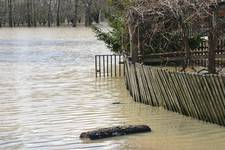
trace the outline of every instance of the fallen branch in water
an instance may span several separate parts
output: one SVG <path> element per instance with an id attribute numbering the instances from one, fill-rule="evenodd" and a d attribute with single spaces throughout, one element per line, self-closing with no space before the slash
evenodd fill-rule
<path id="1" fill-rule="evenodd" d="M 140 133 L 151 132 L 151 128 L 149 126 L 145 125 L 131 125 L 127 126 L 120 126 L 108 128 L 104 128 L 93 131 L 85 132 L 81 133 L 80 138 L 88 138 L 92 140 L 102 139 L 105 138 L 118 136 L 122 136 L 131 134 Z"/>

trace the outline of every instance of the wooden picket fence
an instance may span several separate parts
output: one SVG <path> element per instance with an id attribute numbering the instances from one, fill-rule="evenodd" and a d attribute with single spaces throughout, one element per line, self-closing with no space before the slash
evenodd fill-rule
<path id="1" fill-rule="evenodd" d="M 143 61 L 145 64 L 149 64 L 154 65 L 154 64 L 159 65 L 169 65 L 167 66 L 173 65 L 177 66 L 183 64 L 184 64 L 186 54 L 187 53 L 183 51 L 180 51 L 176 52 L 158 53 L 151 54 L 147 54 L 143 55 Z M 200 66 L 207 67 L 208 65 L 208 42 L 206 41 L 202 41 L 200 44 L 200 46 L 198 48 L 191 51 L 191 60 L 190 64 L 193 66 Z M 225 67 L 225 40 L 219 40 L 218 42 L 218 46 L 216 50 L 216 58 L 215 63 L 216 61 L 216 67 Z"/>
<path id="2" fill-rule="evenodd" d="M 219 75 L 201 75 L 194 73 L 188 73 L 172 72 L 164 70 L 149 66 L 142 65 L 137 63 L 132 65 L 127 59 L 125 62 L 125 81 L 128 89 L 131 95 L 135 101 L 147 104 L 154 106 L 161 106 L 168 110 L 175 112 L 180 113 L 184 115 L 189 116 L 205 121 L 225 126 L 225 76 Z"/>

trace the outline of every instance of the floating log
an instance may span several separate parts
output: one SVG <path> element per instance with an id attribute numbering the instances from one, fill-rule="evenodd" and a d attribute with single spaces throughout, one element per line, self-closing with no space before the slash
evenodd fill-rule
<path id="1" fill-rule="evenodd" d="M 115 105 L 119 105 L 124 103 L 118 102 L 114 102 L 111 104 Z"/>
<path id="2" fill-rule="evenodd" d="M 120 126 L 108 128 L 104 128 L 100 129 L 94 131 L 86 132 L 81 133 L 80 138 L 88 138 L 92 140 L 96 140 L 106 138 L 118 136 L 122 136 L 131 134 L 140 133 L 151 132 L 151 128 L 149 126 L 145 125 L 130 125 L 128 126 Z"/>

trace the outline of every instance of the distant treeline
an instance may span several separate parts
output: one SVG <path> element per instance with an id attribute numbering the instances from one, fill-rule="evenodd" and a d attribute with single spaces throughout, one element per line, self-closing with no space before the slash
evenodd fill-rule
<path id="1" fill-rule="evenodd" d="M 97 24 L 101 18 L 104 18 L 103 13 L 104 12 L 108 11 L 107 3 L 106 0 L 0 0 L 0 27 L 5 26 L 11 27 L 24 26 L 32 27 L 41 26 L 58 26 L 67 24 L 76 27 L 78 23 L 85 23 L 86 26 L 89 26 L 94 20 Z"/>

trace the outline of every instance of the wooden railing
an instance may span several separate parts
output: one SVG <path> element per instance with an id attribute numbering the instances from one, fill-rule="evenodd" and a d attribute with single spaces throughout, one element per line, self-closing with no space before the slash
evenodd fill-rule
<path id="1" fill-rule="evenodd" d="M 186 52 L 182 51 L 177 51 L 179 52 L 170 52 L 164 53 L 148 54 L 143 56 L 143 60 L 145 64 L 146 64 L 155 65 L 153 64 L 160 65 L 169 65 L 174 64 L 176 65 L 183 64 L 185 60 Z M 204 66 L 205 68 L 208 64 L 208 45 L 206 41 L 203 41 L 197 49 L 191 51 L 191 65 L 200 66 Z M 216 65 L 217 67 L 221 67 L 225 66 L 225 40 L 221 40 L 218 42 L 218 46 L 216 52 Z"/>

